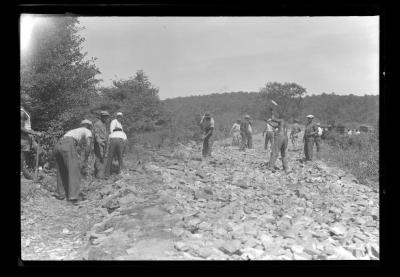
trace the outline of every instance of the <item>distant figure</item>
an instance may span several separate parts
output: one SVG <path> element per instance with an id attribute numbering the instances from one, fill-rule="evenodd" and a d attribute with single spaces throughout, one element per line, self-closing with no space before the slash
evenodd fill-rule
<path id="1" fill-rule="evenodd" d="M 213 131 L 215 126 L 214 125 L 214 120 L 211 116 L 209 112 L 206 112 L 203 116 L 200 122 L 200 125 L 204 133 L 203 138 L 203 143 L 202 156 L 204 157 L 211 156 L 212 148 L 212 142 L 213 144 L 212 137 Z"/>
<path id="2" fill-rule="evenodd" d="M 294 121 L 293 127 L 292 125 L 290 136 L 293 148 L 294 147 L 298 146 L 297 145 L 298 134 L 301 132 L 301 129 L 298 123 L 298 121 L 296 118 Z"/>
<path id="3" fill-rule="evenodd" d="M 321 138 L 323 131 L 321 127 L 320 128 L 320 123 L 316 123 L 318 131 L 316 136 L 315 137 L 315 143 L 317 151 L 318 152 L 320 152 L 321 142 Z"/>
<path id="4" fill-rule="evenodd" d="M 240 131 L 242 139 L 240 149 L 238 150 L 243 151 L 247 148 L 251 149 L 252 147 L 252 130 L 251 126 L 250 117 L 249 115 L 245 115 L 244 120 L 241 122 Z"/>
<path id="5" fill-rule="evenodd" d="M 265 139 L 264 148 L 266 151 L 268 148 L 268 144 L 270 144 L 270 148 L 272 152 L 274 133 L 274 128 L 271 124 L 271 122 L 269 119 L 266 124 L 266 126 L 263 132 L 263 135 L 265 135 Z"/>
<path id="6" fill-rule="evenodd" d="M 123 132 L 123 128 L 121 123 L 122 117 L 123 116 L 122 112 L 117 112 L 116 117 L 116 118 L 111 121 L 110 126 L 110 134 L 113 133 L 116 128 L 118 128 L 122 130 Z"/>
<path id="7" fill-rule="evenodd" d="M 125 133 L 123 132 L 121 128 L 116 128 L 112 130 L 114 131 L 109 135 L 109 149 L 107 157 L 107 161 L 105 169 L 105 177 L 109 177 L 111 172 L 111 168 L 112 162 L 114 158 L 117 158 L 118 162 L 118 175 L 123 168 L 123 155 L 125 152 L 127 144 L 127 137 Z"/>
<path id="8" fill-rule="evenodd" d="M 357 135 L 361 133 L 360 132 L 357 128 L 356 133 Z"/>
<path id="9" fill-rule="evenodd" d="M 312 115 L 307 115 L 307 124 L 306 124 L 303 138 L 305 159 L 307 161 L 312 161 L 313 155 L 313 145 L 315 142 L 315 138 L 318 134 L 318 129 L 314 122 L 313 121 L 314 116 Z"/>
<path id="10" fill-rule="evenodd" d="M 288 145 L 288 141 L 287 130 L 288 129 L 286 121 L 275 111 L 272 113 L 272 117 L 270 121 L 276 124 L 276 130 L 274 134 L 274 141 L 269 163 L 269 169 L 274 171 L 276 160 L 280 152 L 281 157 L 284 171 L 288 174 L 288 165 L 286 157 L 286 150 Z"/>
<path id="11" fill-rule="evenodd" d="M 84 160 L 87 161 L 91 148 L 91 142 L 92 134 L 91 130 L 92 122 L 86 119 L 81 122 L 82 127 L 77 128 L 69 131 L 59 140 L 54 149 L 54 155 L 56 163 L 57 175 L 57 198 L 61 200 L 67 197 L 67 200 L 76 203 L 79 199 L 81 176 L 79 165 L 79 160 L 77 150 L 77 146 L 82 140 L 86 140 L 86 146 Z"/>
<path id="12" fill-rule="evenodd" d="M 354 132 L 350 129 L 349 128 L 348 134 L 350 137 L 353 133 Z"/>
<path id="13" fill-rule="evenodd" d="M 241 137 L 240 134 L 240 125 L 241 121 L 239 118 L 233 125 L 230 131 L 230 135 L 232 136 L 232 145 L 235 146 L 241 145 L 240 144 Z"/>
<path id="14" fill-rule="evenodd" d="M 109 117 L 109 113 L 106 111 L 101 111 L 100 116 L 100 120 L 96 121 L 93 128 L 94 138 L 94 150 L 95 158 L 94 171 L 95 177 L 100 179 L 104 178 L 105 163 L 105 159 L 107 150 L 108 134 L 106 126 L 107 121 Z"/>

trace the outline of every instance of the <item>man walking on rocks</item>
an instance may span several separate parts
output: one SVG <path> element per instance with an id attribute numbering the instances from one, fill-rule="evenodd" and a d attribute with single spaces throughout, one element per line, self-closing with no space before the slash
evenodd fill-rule
<path id="1" fill-rule="evenodd" d="M 106 126 L 107 119 L 109 118 L 109 113 L 106 111 L 101 111 L 100 115 L 100 119 L 94 125 L 94 150 L 95 158 L 94 171 L 95 177 L 100 179 L 104 178 L 105 162 L 106 155 L 107 149 L 108 134 Z"/>
<path id="2" fill-rule="evenodd" d="M 203 137 L 203 141 L 202 156 L 204 157 L 211 156 L 212 149 L 212 145 L 213 141 L 212 140 L 212 136 L 214 128 L 214 120 L 211 116 L 209 112 L 206 112 L 203 116 L 200 122 L 201 129 L 202 129 L 204 133 Z"/>
<path id="3" fill-rule="evenodd" d="M 245 115 L 244 119 L 241 123 L 240 129 L 242 141 L 241 144 L 239 151 L 244 151 L 246 147 L 250 149 L 252 148 L 252 131 L 251 127 L 250 116 L 249 115 Z"/>
<path id="4" fill-rule="evenodd" d="M 127 136 L 126 135 L 122 130 L 121 128 L 115 128 L 113 132 L 109 135 L 109 149 L 107 157 L 107 161 L 105 171 L 105 177 L 109 177 L 111 172 L 111 167 L 113 159 L 116 158 L 118 159 L 118 174 L 123 168 L 123 155 L 125 152 L 127 140 Z"/>
<path id="5" fill-rule="evenodd" d="M 91 142 L 92 134 L 91 130 L 92 122 L 86 119 L 81 122 L 82 127 L 77 128 L 69 131 L 59 140 L 54 149 L 54 155 L 56 163 L 57 175 L 57 198 L 61 200 L 67 197 L 68 201 L 75 203 L 79 200 L 81 176 L 79 165 L 79 160 L 77 150 L 77 146 L 82 140 L 86 140 L 85 161 L 87 160 L 91 149 Z"/>
<path id="6" fill-rule="evenodd" d="M 315 138 L 318 134 L 318 129 L 314 122 L 313 121 L 314 116 L 312 115 L 307 115 L 307 123 L 305 127 L 304 135 L 303 140 L 304 144 L 304 148 L 305 160 L 308 161 L 312 161 L 313 155 L 313 145 L 315 142 Z"/>
<path id="7" fill-rule="evenodd" d="M 269 168 L 270 170 L 274 170 L 276 161 L 280 151 L 283 167 L 285 173 L 288 173 L 288 165 L 286 155 L 286 151 L 288 144 L 287 128 L 287 124 L 285 120 L 280 116 L 279 116 L 277 112 L 272 112 L 271 124 L 273 121 L 276 125 L 277 130 L 275 131 L 274 138 L 274 142 L 272 152 L 270 158 L 269 164 Z"/>
<path id="8" fill-rule="evenodd" d="M 274 133 L 274 127 L 269 123 L 272 121 L 267 121 L 266 127 L 263 132 L 263 136 L 265 133 L 265 140 L 264 149 L 267 150 L 268 148 L 268 143 L 270 144 L 270 148 L 272 152 L 273 143 Z"/>
<path id="9" fill-rule="evenodd" d="M 240 132 L 240 127 L 241 121 L 239 118 L 233 125 L 230 131 L 230 135 L 232 135 L 232 145 L 235 146 L 240 145 L 240 137 L 241 139 Z"/>

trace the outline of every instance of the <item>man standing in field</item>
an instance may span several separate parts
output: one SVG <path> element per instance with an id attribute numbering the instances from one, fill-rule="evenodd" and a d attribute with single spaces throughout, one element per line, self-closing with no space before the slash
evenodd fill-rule
<path id="1" fill-rule="evenodd" d="M 304 144 L 304 148 L 305 160 L 308 161 L 312 161 L 313 155 L 313 145 L 315 142 L 315 138 L 318 134 L 318 129 L 314 122 L 313 121 L 314 116 L 312 115 L 307 115 L 307 123 L 305 127 L 304 135 L 303 140 Z"/>
<path id="2" fill-rule="evenodd" d="M 250 116 L 249 115 L 245 115 L 244 119 L 241 123 L 240 127 L 240 131 L 242 140 L 241 145 L 239 150 L 242 151 L 244 151 L 246 147 L 250 149 L 252 148 L 252 132 L 250 120 Z"/>
<path id="3" fill-rule="evenodd" d="M 288 140 L 287 131 L 288 127 L 286 122 L 277 112 L 273 111 L 272 114 L 271 123 L 275 123 L 275 128 L 277 128 L 274 135 L 274 140 L 272 152 L 270 158 L 269 165 L 269 169 L 273 171 L 275 167 L 276 160 L 280 151 L 284 171 L 288 174 L 288 165 L 286 157 L 286 151 L 288 144 Z"/>
<path id="4" fill-rule="evenodd" d="M 233 125 L 230 131 L 230 135 L 232 135 L 232 145 L 235 146 L 240 145 L 240 125 L 241 121 L 239 118 Z"/>
<path id="5" fill-rule="evenodd" d="M 77 150 L 77 145 L 81 143 L 83 139 L 86 140 L 86 145 L 84 159 L 86 162 L 90 153 L 92 141 L 91 143 L 92 134 L 91 130 L 92 123 L 86 119 L 81 122 L 82 127 L 77 128 L 69 131 L 59 140 L 54 149 L 53 153 L 56 161 L 57 177 L 57 198 L 61 200 L 67 197 L 68 201 L 75 203 L 79 201 L 81 174 L 79 166 L 79 160 Z"/>
<path id="6" fill-rule="evenodd" d="M 107 149 L 108 134 L 106 126 L 107 119 L 109 118 L 109 113 L 106 111 L 101 111 L 100 116 L 100 120 L 96 121 L 93 128 L 94 134 L 94 150 L 95 158 L 94 171 L 95 177 L 100 179 L 104 178 L 105 160 Z"/>
<path id="7" fill-rule="evenodd" d="M 211 156 L 212 149 L 212 145 L 213 141 L 212 140 L 212 136 L 214 128 L 214 120 L 211 116 L 209 112 L 206 112 L 203 116 L 200 122 L 201 129 L 202 129 L 204 133 L 203 138 L 203 142 L 202 155 L 204 158 L 208 156 Z"/>
<path id="8" fill-rule="evenodd" d="M 301 129 L 298 123 L 298 121 L 296 118 L 294 121 L 293 127 L 292 125 L 290 136 L 293 148 L 294 147 L 298 146 L 297 145 L 298 134 L 301 132 Z"/>
<path id="9" fill-rule="evenodd" d="M 268 148 L 268 143 L 270 144 L 270 148 L 272 152 L 273 145 L 274 133 L 274 127 L 270 124 L 271 120 L 268 120 L 266 123 L 266 127 L 263 132 L 263 137 L 265 134 L 265 138 L 264 149 L 267 150 Z"/>
<path id="10" fill-rule="evenodd" d="M 127 137 L 125 133 L 123 132 L 121 128 L 114 128 L 114 130 L 109 136 L 109 149 L 107 157 L 107 161 L 105 169 L 105 176 L 106 178 L 110 176 L 112 162 L 114 158 L 117 158 L 118 162 L 118 175 L 123 168 L 123 155 L 125 152 L 127 144 Z"/>

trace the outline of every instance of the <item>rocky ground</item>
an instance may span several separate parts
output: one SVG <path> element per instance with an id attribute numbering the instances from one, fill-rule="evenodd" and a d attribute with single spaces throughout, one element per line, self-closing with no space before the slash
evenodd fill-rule
<path id="1" fill-rule="evenodd" d="M 257 259 L 262 260 L 296 260 L 379 259 L 379 197 L 377 189 L 358 184 L 354 177 L 336 168 L 329 167 L 319 160 L 304 164 L 299 160 L 303 156 L 300 144 L 297 149 L 289 145 L 288 158 L 291 171 L 287 176 L 280 168 L 273 172 L 265 168 L 270 152 L 264 150 L 262 136 L 257 134 L 254 138 L 254 149 L 239 153 L 237 147 L 229 146 L 230 140 L 214 143 L 213 158 L 202 160 L 200 156 L 200 146 L 193 145 L 183 146 L 173 151 L 164 150 L 148 152 L 139 162 L 133 155 L 126 157 L 126 171 L 106 181 L 86 181 L 82 189 L 87 199 L 76 206 L 50 196 L 55 185 L 54 177 L 48 176 L 39 183 L 22 184 L 30 192 L 21 191 L 21 248 L 23 260 L 237 260 Z M 282 167 L 279 159 L 276 166 Z"/>

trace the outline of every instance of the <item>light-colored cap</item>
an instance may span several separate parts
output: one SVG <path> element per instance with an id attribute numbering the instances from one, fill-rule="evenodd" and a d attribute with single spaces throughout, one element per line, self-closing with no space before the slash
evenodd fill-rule
<path id="1" fill-rule="evenodd" d="M 81 125 L 85 124 L 92 125 L 92 122 L 90 120 L 86 119 L 84 119 L 81 123 Z"/>
<path id="2" fill-rule="evenodd" d="M 102 111 L 101 110 L 100 115 L 105 116 L 109 116 L 109 113 L 106 111 Z"/>
<path id="3" fill-rule="evenodd" d="M 314 118 L 314 116 L 312 115 L 308 115 L 305 117 L 310 118 Z"/>
<path id="4" fill-rule="evenodd" d="M 247 113 L 244 117 L 245 119 L 249 119 L 250 117 Z"/>
<path id="5" fill-rule="evenodd" d="M 117 112 L 116 115 L 119 116 L 123 116 L 123 113 L 121 112 Z"/>

